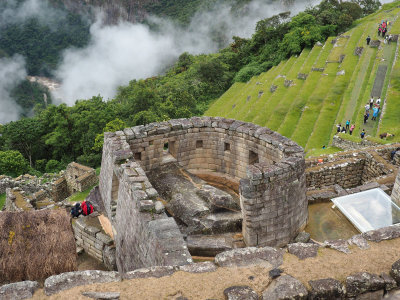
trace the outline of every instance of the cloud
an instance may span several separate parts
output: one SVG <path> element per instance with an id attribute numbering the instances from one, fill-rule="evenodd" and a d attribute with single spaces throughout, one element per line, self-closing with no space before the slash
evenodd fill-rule
<path id="1" fill-rule="evenodd" d="M 62 63 L 56 73 L 56 77 L 61 81 L 61 89 L 56 93 L 55 98 L 72 105 L 77 99 L 86 99 L 99 94 L 108 99 L 115 96 L 118 86 L 128 84 L 129 80 L 145 78 L 159 74 L 181 54 L 186 51 L 193 54 L 216 52 L 222 46 L 226 46 L 234 35 L 245 37 L 250 37 L 254 30 L 257 21 L 271 16 L 281 12 L 290 10 L 295 13 L 309 5 L 318 3 L 318 0 L 311 0 L 297 1 L 289 7 L 279 1 L 268 1 L 256 0 L 249 3 L 237 14 L 233 13 L 231 7 L 227 5 L 217 5 L 208 11 L 199 12 L 193 18 L 189 26 L 183 29 L 166 20 L 152 17 L 148 19 L 160 29 L 156 32 L 152 31 L 146 25 L 121 22 L 117 25 L 103 26 L 100 19 L 91 26 L 91 41 L 85 49 L 69 49 L 65 51 Z"/>
<path id="2" fill-rule="evenodd" d="M 16 55 L 11 58 L 0 58 L 0 123 L 2 124 L 19 119 L 20 108 L 10 97 L 10 91 L 26 77 L 25 62 L 24 58 L 20 55 Z"/>
<path id="3" fill-rule="evenodd" d="M 49 6 L 49 2 L 44 0 L 26 0 L 22 2 L 18 0 L 1 0 L 0 7 L 0 25 L 15 24 L 23 22 L 27 19 L 34 17 L 38 18 L 41 22 L 46 24 L 54 22 L 55 20 L 59 20 L 66 15 L 60 11 L 62 10 L 57 10 Z"/>

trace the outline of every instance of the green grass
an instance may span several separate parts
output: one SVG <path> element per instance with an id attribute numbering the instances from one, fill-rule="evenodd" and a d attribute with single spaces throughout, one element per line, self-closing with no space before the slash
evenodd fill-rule
<path id="1" fill-rule="evenodd" d="M 306 157 L 315 157 L 323 155 L 327 155 L 336 153 L 342 151 L 342 149 L 337 147 L 328 147 L 324 149 L 320 148 L 321 149 L 312 149 L 308 151 L 307 152 Z"/>
<path id="2" fill-rule="evenodd" d="M 5 204 L 6 198 L 6 193 L 2 193 L 4 194 L 0 194 L 0 210 L 2 209 Z"/>
<path id="3" fill-rule="evenodd" d="M 349 32 L 342 34 L 350 36 L 350 38 L 339 37 L 335 47 L 331 42 L 334 37 L 330 37 L 325 43 L 323 47 L 315 46 L 311 49 L 306 49 L 297 57 L 293 57 L 264 73 L 251 79 L 248 83 L 235 84 L 217 101 L 212 104 L 205 115 L 228 117 L 255 123 L 261 126 L 266 126 L 292 139 L 311 153 L 318 152 L 323 145 L 329 145 L 336 131 L 335 124 L 339 123 L 344 124 L 347 119 L 357 126 L 351 138 L 359 138 L 359 132 L 365 128 L 370 138 L 380 140 L 377 136 L 379 132 L 389 132 L 397 135 L 393 140 L 400 140 L 400 114 L 398 113 L 400 105 L 400 65 L 397 61 L 392 70 L 396 47 L 394 43 L 389 46 L 382 43 L 380 49 L 367 47 L 365 39 L 368 34 L 373 39 L 377 39 L 376 27 L 381 19 L 395 20 L 390 26 L 389 32 L 393 34 L 400 33 L 400 9 L 396 5 L 384 6 L 385 9 L 357 21 Z M 388 68 L 382 91 L 382 104 L 387 95 L 382 121 L 370 121 L 364 126 L 363 117 L 365 103 L 369 100 L 376 76 L 379 64 L 387 64 Z M 283 85 L 285 79 L 277 75 L 285 75 L 286 79 L 293 80 L 294 85 L 287 88 Z M 356 47 L 364 47 L 364 51 L 360 57 L 353 54 Z M 305 81 L 297 79 L 297 73 L 305 73 L 309 75 Z M 269 92 L 272 84 L 277 85 L 277 90 L 273 93 Z M 324 72 L 312 71 L 311 68 L 324 68 Z M 342 54 L 346 55 L 343 62 L 337 63 Z M 335 75 L 340 70 L 345 70 L 345 75 Z M 390 8 L 394 8 L 391 12 L 384 11 Z M 258 96 L 262 89 L 262 96 Z"/>
<path id="4" fill-rule="evenodd" d="M 87 196 L 88 196 L 90 192 L 97 184 L 97 183 L 91 186 L 87 189 L 81 192 L 78 192 L 70 196 L 68 199 L 69 202 L 80 202 L 84 201 Z"/>

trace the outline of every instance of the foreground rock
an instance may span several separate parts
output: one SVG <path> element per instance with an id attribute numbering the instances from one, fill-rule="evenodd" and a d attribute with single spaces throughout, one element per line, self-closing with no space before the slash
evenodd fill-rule
<path id="1" fill-rule="evenodd" d="M 23 281 L 21 282 L 13 283 L 0 286 L 0 299 L 8 300 L 9 299 L 15 300 L 32 298 L 32 297 L 34 293 L 39 287 L 39 286 L 38 282 L 34 281 Z"/>
<path id="2" fill-rule="evenodd" d="M 400 284 L 400 260 L 398 260 L 392 265 L 391 269 L 390 274 L 397 283 L 399 286 Z"/>
<path id="3" fill-rule="evenodd" d="M 211 262 L 200 262 L 202 263 L 197 263 L 181 266 L 180 265 L 179 270 L 186 272 L 193 273 L 200 273 L 213 272 L 217 270 L 217 268 L 215 264 Z"/>
<path id="4" fill-rule="evenodd" d="M 271 267 L 275 268 L 279 266 L 283 263 L 283 254 L 282 250 L 277 249 L 269 247 L 258 248 L 254 247 L 246 247 L 248 248 L 236 249 L 232 250 L 223 252 L 219 254 L 215 257 L 215 263 L 221 267 L 241 267 L 253 265 L 259 265 L 265 267 Z"/>
<path id="5" fill-rule="evenodd" d="M 347 241 L 342 239 L 337 239 L 339 240 L 326 241 L 324 242 L 324 246 L 327 248 L 331 248 L 336 250 L 347 254 L 351 253 L 351 252 L 348 247 Z"/>
<path id="6" fill-rule="evenodd" d="M 110 272 L 94 270 L 87 270 L 85 271 L 69 272 L 56 275 L 50 277 L 45 280 L 44 287 L 45 294 L 48 296 L 59 292 L 65 290 L 73 288 L 77 286 L 99 283 L 116 282 L 121 281 L 121 277 L 119 276 L 118 272 Z"/>
<path id="7" fill-rule="evenodd" d="M 374 242 L 379 242 L 383 240 L 389 240 L 394 239 L 400 237 L 400 227 L 397 223 L 397 225 L 390 226 L 366 232 L 361 235 L 366 239 L 366 240 Z"/>
<path id="8" fill-rule="evenodd" d="M 118 292 L 83 292 L 82 295 L 86 297 L 98 300 L 119 300 L 120 298 L 120 293 Z"/>
<path id="9" fill-rule="evenodd" d="M 311 289 L 309 297 L 310 297 L 310 300 L 331 299 L 342 299 L 344 298 L 345 290 L 343 286 L 340 282 L 340 281 L 330 278 L 325 278 L 327 279 L 314 280 L 309 282 Z"/>
<path id="10" fill-rule="evenodd" d="M 281 276 L 271 283 L 268 287 L 263 293 L 263 300 L 272 300 L 287 299 L 306 300 L 308 297 L 308 291 L 302 283 L 296 279 L 288 275 L 283 275 L 285 276 Z"/>
<path id="11" fill-rule="evenodd" d="M 231 195 L 227 193 L 212 186 L 206 184 L 201 187 L 202 188 L 196 192 L 203 200 L 209 203 L 209 207 L 212 212 L 217 211 L 221 209 L 226 209 L 236 211 L 240 211 L 240 207 L 234 200 Z"/>
<path id="12" fill-rule="evenodd" d="M 226 300 L 258 300 L 259 298 L 256 292 L 248 286 L 233 286 L 224 290 L 224 295 Z"/>
<path id="13" fill-rule="evenodd" d="M 124 275 L 124 279 L 125 279 L 146 278 L 153 277 L 158 278 L 171 275 L 176 271 L 175 267 L 171 266 L 153 266 L 155 267 L 143 268 L 139 269 L 125 273 Z"/>
<path id="14" fill-rule="evenodd" d="M 346 277 L 346 289 L 348 297 L 354 297 L 363 293 L 367 292 L 380 290 L 385 288 L 385 280 L 377 275 L 364 272 L 359 273 Z"/>
<path id="15" fill-rule="evenodd" d="M 200 256 L 214 256 L 222 252 L 233 249 L 233 239 L 232 234 L 223 234 L 221 235 L 196 235 L 188 236 L 186 240 L 187 246 L 189 251 L 191 255 Z"/>
<path id="16" fill-rule="evenodd" d="M 318 253 L 319 245 L 315 244 L 299 243 L 288 244 L 288 252 L 296 256 L 300 259 L 303 259 L 311 257 L 316 257 Z"/>

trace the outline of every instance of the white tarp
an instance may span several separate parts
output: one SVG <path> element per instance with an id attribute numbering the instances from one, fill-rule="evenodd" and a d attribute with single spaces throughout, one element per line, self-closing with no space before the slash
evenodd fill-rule
<path id="1" fill-rule="evenodd" d="M 336 206 L 349 220 L 360 232 L 364 232 L 392 225 L 400 222 L 400 209 L 396 204 L 392 202 L 390 197 L 385 192 L 378 188 L 341 197 L 333 198 L 332 201 Z"/>

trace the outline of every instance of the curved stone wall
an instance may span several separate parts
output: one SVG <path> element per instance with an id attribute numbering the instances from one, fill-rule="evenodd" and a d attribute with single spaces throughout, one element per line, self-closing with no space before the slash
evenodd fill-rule
<path id="1" fill-rule="evenodd" d="M 308 214 L 306 196 L 304 150 L 292 141 L 269 129 L 249 123 L 216 117 L 194 117 L 190 119 L 180 119 L 127 128 L 114 134 L 124 140 L 124 147 L 119 150 L 123 152 L 122 158 L 138 162 L 145 172 L 154 167 L 158 167 L 165 158 L 172 155 L 182 167 L 188 170 L 202 172 L 216 172 L 228 174 L 241 183 L 239 189 L 243 218 L 243 234 L 247 246 L 280 246 L 288 243 L 306 223 Z M 111 192 L 112 183 L 108 181 L 104 186 L 107 191 L 102 191 L 103 200 L 110 203 Z M 103 164 L 111 172 L 107 177 L 112 176 L 112 165 L 104 157 L 110 150 L 103 149 L 102 173 L 107 174 L 103 169 Z M 106 140 L 114 137 L 106 134 L 104 145 L 112 144 Z M 102 182 L 99 189 L 102 190 Z"/>

